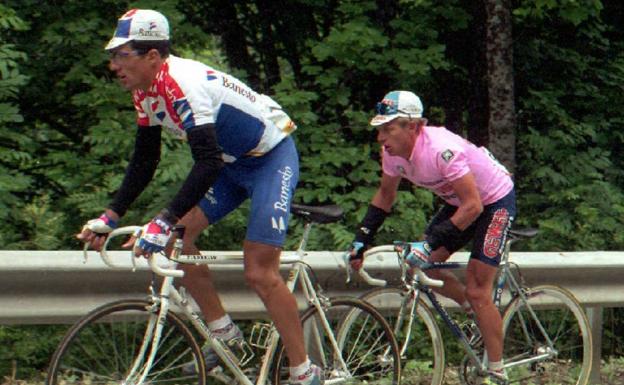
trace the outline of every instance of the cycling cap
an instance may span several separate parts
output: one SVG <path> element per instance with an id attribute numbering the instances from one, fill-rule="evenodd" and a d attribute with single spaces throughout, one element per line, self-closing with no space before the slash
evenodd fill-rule
<path id="1" fill-rule="evenodd" d="M 387 123 L 394 119 L 399 117 L 414 118 L 422 118 L 423 106 L 419 97 L 410 91 L 391 91 L 385 95 L 381 102 L 377 102 L 375 110 L 377 115 L 370 120 L 370 125 L 377 126 Z"/>
<path id="2" fill-rule="evenodd" d="M 110 50 L 134 40 L 149 41 L 164 41 L 169 40 L 169 26 L 166 17 L 160 13 L 152 10 L 133 9 L 128 11 L 120 17 L 113 37 L 106 46 L 104 50 Z"/>

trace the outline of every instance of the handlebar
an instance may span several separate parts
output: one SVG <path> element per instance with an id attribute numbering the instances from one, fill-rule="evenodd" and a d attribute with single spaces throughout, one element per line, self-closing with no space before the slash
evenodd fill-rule
<path id="1" fill-rule="evenodd" d="M 434 287 L 443 287 L 443 281 L 431 278 L 418 266 L 412 266 L 413 274 L 422 284 Z M 371 257 L 382 253 L 393 252 L 398 252 L 396 245 L 381 245 L 379 246 L 373 247 L 364 252 L 364 260 Z M 387 281 L 373 278 L 362 268 L 357 271 L 361 278 L 370 285 L 379 286 L 385 286 Z M 347 283 L 350 279 L 349 273 L 348 273 Z M 405 263 L 402 257 L 401 259 L 401 263 Z"/>
<path id="2" fill-rule="evenodd" d="M 142 230 L 142 226 L 127 226 L 118 228 L 110 232 L 101 250 L 100 255 L 105 264 L 110 267 L 116 269 L 126 269 L 126 266 L 116 265 L 111 261 L 107 250 L 109 243 L 113 238 L 124 235 L 133 235 L 138 238 Z M 149 265 L 153 272 L 162 276 L 169 276 L 178 278 L 183 276 L 184 272 L 181 270 L 162 268 L 158 265 L 156 256 L 152 253 L 147 259 Z M 130 251 L 130 256 L 133 266 L 133 271 L 136 270 L 136 263 L 132 248 Z M 84 253 L 86 258 L 88 244 L 85 244 Z"/>

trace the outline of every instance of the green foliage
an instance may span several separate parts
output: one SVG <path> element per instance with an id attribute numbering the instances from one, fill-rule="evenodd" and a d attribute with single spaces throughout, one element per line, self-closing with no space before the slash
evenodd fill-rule
<path id="1" fill-rule="evenodd" d="M 36 378 L 45 365 L 49 362 L 50 356 L 60 341 L 67 326 L 50 326 L 30 325 L 28 326 L 0 326 L 0 341 L 2 341 L 0 348 L 0 376 L 3 380 L 12 377 L 19 379 L 29 379 Z M 15 369 L 16 373 L 11 373 Z"/>
<path id="2" fill-rule="evenodd" d="M 479 80 L 471 77 L 481 45 L 471 26 L 478 24 L 471 1 L 398 0 L 382 2 L 370 0 L 296 0 L 281 5 L 306 10 L 295 14 L 280 11 L 267 19 L 259 2 L 235 0 L 229 3 L 239 13 L 236 19 L 225 20 L 219 11 L 200 15 L 205 24 L 193 21 L 193 10 L 219 5 L 213 1 L 155 1 L 121 2 L 112 0 L 48 2 L 31 0 L 9 0 L 0 4 L 0 246 L 5 249 L 73 249 L 79 247 L 73 236 L 86 220 L 100 213 L 119 186 L 133 147 L 135 118 L 130 95 L 113 82 L 103 47 L 113 32 L 117 17 L 131 7 L 158 8 L 170 18 L 174 45 L 181 56 L 197 58 L 251 82 L 256 80 L 260 91 L 272 95 L 299 124 L 294 136 L 300 153 L 301 175 L 295 200 L 304 203 L 337 203 L 346 210 L 343 222 L 316 227 L 308 247 L 319 250 L 343 250 L 352 239 L 353 233 L 378 185 L 380 172 L 376 133 L 368 124 L 375 103 L 390 89 L 413 89 L 425 101 L 425 113 L 431 122 L 445 124 L 445 99 L 456 96 L 460 101 L 461 130 L 467 130 L 471 104 L 483 97 L 477 90 Z M 516 185 L 519 209 L 518 226 L 540 226 L 541 236 L 518 246 L 534 250 L 621 250 L 624 245 L 624 134 L 623 125 L 624 33 L 620 27 L 624 9 L 619 2 L 551 0 L 518 0 L 513 2 L 515 88 L 518 112 Z M 186 176 L 192 161 L 187 145 L 165 136 L 162 147 L 162 160 L 153 182 L 132 206 L 122 224 L 137 224 L 147 220 L 171 199 Z M 387 219 L 377 237 L 378 242 L 419 238 L 439 203 L 427 191 L 402 183 L 393 215 Z M 204 250 L 239 249 L 245 233 L 249 207 L 247 203 L 203 234 L 198 246 Z M 228 35 L 212 36 L 205 32 L 226 24 L 238 25 L 237 36 L 253 66 L 265 68 L 277 62 L 279 79 L 269 78 L 269 73 L 253 78 L 253 68 L 227 68 L 227 63 L 240 63 L 239 58 L 225 56 Z M 50 352 L 47 346 L 32 354 L 26 343 L 16 348 L 18 340 L 35 338 L 12 329 L 0 328 L 0 347 L 0 364 L 14 350 L 18 359 L 43 369 Z M 295 248 L 303 225 L 293 218 L 286 249 Z"/>
<path id="3" fill-rule="evenodd" d="M 609 107 L 619 105 L 624 101 L 621 91 L 624 57 L 621 43 L 609 41 L 614 27 L 602 24 L 597 10 L 601 8 L 567 2 L 566 18 L 556 7 L 544 8 L 544 2 L 538 2 L 532 11 L 522 15 L 518 36 L 524 36 L 523 31 L 531 31 L 540 38 L 517 39 L 517 65 L 521 70 L 517 76 L 521 115 L 521 124 L 518 141 L 519 170 L 516 181 L 519 187 L 520 224 L 538 225 L 542 232 L 530 248 L 537 250 L 579 250 L 622 249 L 624 238 L 620 230 L 624 225 L 624 196 L 622 192 L 623 171 L 620 153 L 623 142 L 621 112 Z M 544 20 L 558 16 L 562 18 L 562 32 L 557 35 L 548 30 Z"/>

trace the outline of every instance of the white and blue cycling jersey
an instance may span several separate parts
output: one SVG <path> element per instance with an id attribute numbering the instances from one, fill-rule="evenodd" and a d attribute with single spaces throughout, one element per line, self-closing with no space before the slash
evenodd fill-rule
<path id="1" fill-rule="evenodd" d="M 164 126 L 179 138 L 184 138 L 187 129 L 207 124 L 214 124 L 218 143 L 222 150 L 224 162 L 233 162 L 239 158 L 247 156 L 263 156 L 296 129 L 296 125 L 273 99 L 265 95 L 257 93 L 237 79 L 197 61 L 169 56 L 148 91 L 136 90 L 133 95 L 139 126 Z"/>

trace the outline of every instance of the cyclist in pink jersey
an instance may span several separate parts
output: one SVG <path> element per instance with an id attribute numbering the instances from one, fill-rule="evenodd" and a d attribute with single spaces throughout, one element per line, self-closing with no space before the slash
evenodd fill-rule
<path id="1" fill-rule="evenodd" d="M 402 177 L 433 192 L 445 201 L 444 205 L 429 223 L 425 231 L 425 241 L 414 243 L 412 247 L 423 260 L 440 262 L 448 259 L 450 255 L 472 241 L 471 253 L 466 273 L 466 285 L 462 284 L 453 273 L 443 270 L 429 270 L 428 275 L 444 281 L 444 287 L 435 290 L 455 301 L 468 313 L 473 312 L 482 335 L 489 361 L 488 377 L 484 383 L 506 384 L 507 380 L 502 368 L 502 353 L 503 341 L 501 316 L 492 301 L 492 288 L 507 234 L 516 213 L 514 186 L 510 173 L 484 148 L 477 146 L 442 127 L 426 126 L 427 120 L 422 117 L 423 107 L 419 97 L 408 91 L 393 91 L 385 95 L 376 108 L 377 115 L 369 123 L 378 129 L 377 138 L 382 147 L 382 175 L 380 185 L 356 233 L 355 239 L 348 251 L 352 267 L 358 269 L 361 265 L 363 251 L 373 243 L 374 236 L 391 210 Z M 413 265 L 423 261 L 407 260 Z"/>
<path id="2" fill-rule="evenodd" d="M 130 205 L 151 181 L 160 160 L 161 132 L 163 128 L 188 143 L 194 161 L 184 182 L 169 204 L 145 226 L 134 250 L 137 257 L 163 251 L 169 244 L 172 226 L 177 223 L 185 225 L 184 254 L 199 254 L 194 242 L 204 228 L 217 222 L 247 199 L 251 201 L 247 231 L 243 246 L 245 278 L 250 287 L 259 295 L 282 338 L 290 364 L 291 383 L 298 385 L 321 385 L 323 376 L 319 367 L 310 363 L 306 353 L 296 301 L 279 272 L 279 258 L 288 227 L 289 211 L 299 174 L 298 154 L 291 134 L 296 126 L 278 104 L 268 96 L 257 93 L 236 78 L 196 61 L 180 58 L 170 54 L 169 23 L 163 14 L 152 10 L 132 9 L 120 17 L 114 35 L 105 48 L 110 53 L 110 69 L 114 72 L 123 88 L 132 92 L 137 116 L 137 128 L 134 152 L 121 185 L 113 200 L 100 217 L 87 222 L 77 237 L 97 250 L 101 249 L 107 234 L 113 230 Z M 242 338 L 241 332 L 225 311 L 214 288 L 209 271 L 205 266 L 184 265 L 180 267 L 185 273 L 182 282 L 198 304 L 215 336 L 225 341 Z M 216 367 L 219 359 L 211 348 L 203 349 L 208 369 Z M 197 371 L 193 363 L 188 363 L 181 369 L 185 372 Z"/>

